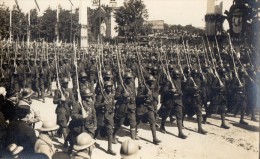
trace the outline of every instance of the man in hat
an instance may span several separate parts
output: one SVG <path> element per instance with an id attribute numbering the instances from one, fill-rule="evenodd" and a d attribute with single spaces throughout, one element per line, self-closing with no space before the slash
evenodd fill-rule
<path id="1" fill-rule="evenodd" d="M 14 143 L 17 145 L 21 146 L 23 147 L 25 152 L 28 153 L 33 153 L 34 151 L 34 147 L 36 140 L 36 135 L 34 129 L 30 126 L 28 125 L 27 121 L 23 120 L 24 119 L 31 113 L 29 104 L 22 104 L 24 105 L 19 105 L 17 106 L 16 115 L 17 119 L 9 124 L 7 128 L 6 139 L 6 146 L 11 144 Z M 25 92 L 24 95 L 25 97 Z"/>
<path id="2" fill-rule="evenodd" d="M 56 90 L 54 95 L 53 102 L 55 104 L 57 104 L 56 112 L 57 116 L 57 123 L 60 127 L 58 131 L 58 135 L 60 136 L 62 132 L 64 139 L 68 138 L 67 137 L 68 133 L 68 124 L 67 126 L 70 116 L 71 112 L 71 108 L 74 106 L 75 102 L 74 96 L 72 90 L 68 88 L 69 79 L 67 77 L 63 77 L 61 81 L 61 87 L 60 91 L 59 89 Z M 65 145 L 63 146 L 67 146 L 67 141 L 65 141 Z"/>
<path id="3" fill-rule="evenodd" d="M 37 140 L 36 141 L 35 146 L 34 144 L 34 149 L 36 153 L 41 153 L 45 154 L 50 158 L 52 158 L 53 155 L 56 151 L 53 144 L 51 139 L 49 135 L 49 131 L 50 132 L 57 130 L 59 127 L 55 122 L 51 121 L 44 121 L 41 128 L 39 129 L 40 131 L 40 133 Z"/>
<path id="4" fill-rule="evenodd" d="M 68 138 L 70 145 L 68 152 L 71 153 L 74 145 L 76 141 L 76 138 L 80 133 L 85 132 L 89 134 L 93 138 L 97 127 L 96 112 L 94 107 L 94 103 L 92 98 L 93 96 L 93 94 L 89 88 L 84 88 L 81 93 L 82 101 L 82 105 L 79 103 L 75 105 L 72 109 L 72 113 L 71 116 L 72 120 L 70 122 L 69 127 L 70 131 L 68 135 Z"/>
<path id="5" fill-rule="evenodd" d="M 95 148 L 95 140 L 87 133 L 81 133 L 81 134 L 77 136 L 75 145 L 73 147 L 76 152 L 75 156 L 72 156 L 72 159 L 91 159 L 93 149 Z"/>
<path id="6" fill-rule="evenodd" d="M 108 142 L 108 148 L 107 153 L 112 155 L 116 155 L 116 154 L 112 149 L 112 138 L 114 123 L 114 118 L 113 120 L 114 112 L 114 94 L 112 93 L 112 89 L 113 83 L 110 81 L 106 81 L 104 85 L 105 86 L 105 90 L 103 93 L 103 91 L 99 86 L 100 90 L 99 89 L 100 93 L 97 93 L 95 104 L 95 106 L 97 114 L 97 118 L 98 128 L 95 135 L 96 137 L 100 129 L 100 133 L 104 133 L 101 129 L 102 127 L 106 128 L 103 130 L 106 131 L 107 138 Z"/>
<path id="7" fill-rule="evenodd" d="M 161 109 L 161 114 L 160 114 L 162 118 L 161 123 L 160 130 L 162 133 L 166 133 L 165 126 L 166 118 L 173 114 L 176 116 L 178 129 L 179 132 L 178 137 L 184 139 L 188 138 L 187 137 L 182 131 L 182 120 L 183 116 L 182 109 L 183 111 L 182 94 L 182 79 L 181 79 L 179 70 L 177 68 L 172 71 L 172 83 L 168 80 L 169 81 L 165 82 L 162 88 L 162 98 L 161 96 L 162 105 L 160 109 Z"/>
<path id="8" fill-rule="evenodd" d="M 38 94 L 38 96 L 40 95 L 39 80 L 38 81 L 39 77 L 39 71 L 38 67 L 35 63 L 34 59 L 31 59 L 30 62 L 31 75 L 32 81 L 32 87 L 31 85 L 32 90 Z"/>
<path id="9" fill-rule="evenodd" d="M 29 124 L 30 126 L 34 127 L 35 123 L 40 121 L 41 120 L 40 116 L 40 112 L 34 110 L 31 106 L 32 100 L 31 102 L 31 97 L 33 93 L 33 91 L 29 88 L 25 88 L 21 90 L 21 98 L 18 102 L 17 106 L 17 110 L 16 111 L 18 112 L 25 107 L 29 107 L 30 109 L 30 113 L 27 114 L 25 118 L 20 118 L 20 120 L 22 120 Z"/>
<path id="10" fill-rule="evenodd" d="M 125 85 L 123 87 L 121 83 L 116 89 L 115 98 L 117 100 L 116 104 L 115 115 L 114 120 L 115 118 L 115 126 L 113 136 L 114 143 L 116 143 L 116 138 L 115 136 L 117 132 L 120 128 L 126 119 L 129 119 L 130 127 L 131 138 L 133 139 L 138 139 L 138 137 L 136 138 L 136 100 L 135 102 L 136 96 L 136 91 L 135 84 L 133 80 L 133 76 L 131 72 L 126 72 L 124 76 L 124 81 L 123 85 Z"/>
<path id="11" fill-rule="evenodd" d="M 155 78 L 151 75 L 150 75 L 147 77 L 146 84 L 143 85 L 145 86 L 140 86 L 138 90 L 137 101 L 137 124 L 139 124 L 141 120 L 146 120 L 149 122 L 151 131 L 152 132 L 153 142 L 156 146 L 157 145 L 161 142 L 156 136 L 156 128 L 155 123 L 156 125 L 155 112 L 155 105 L 159 104 L 158 103 L 158 95 L 156 90 L 155 89 Z M 137 128 L 136 126 L 136 130 L 137 132 Z"/>

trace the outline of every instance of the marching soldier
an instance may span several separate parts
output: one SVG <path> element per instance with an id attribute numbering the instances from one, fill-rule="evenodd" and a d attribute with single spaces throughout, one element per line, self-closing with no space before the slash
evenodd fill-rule
<path id="1" fill-rule="evenodd" d="M 112 148 L 113 133 L 114 121 L 113 116 L 114 118 L 114 105 L 115 107 L 114 100 L 114 95 L 112 92 L 112 88 L 113 84 L 111 81 L 107 81 L 104 83 L 105 89 L 104 93 L 103 91 L 99 86 L 98 88 L 96 97 L 95 106 L 97 117 L 98 128 L 96 132 L 95 137 L 97 136 L 99 130 L 101 134 L 102 132 L 101 133 L 102 126 L 104 129 L 102 130 L 106 132 L 104 136 L 106 135 L 107 136 L 108 144 L 108 148 L 107 153 L 112 155 L 116 155 L 116 153 Z"/>
<path id="2" fill-rule="evenodd" d="M 161 102 L 162 100 L 161 113 L 162 119 L 160 128 L 161 132 L 166 133 L 165 126 L 166 119 L 172 114 L 173 114 L 176 116 L 178 129 L 179 132 L 178 137 L 184 139 L 188 138 L 187 137 L 182 131 L 182 126 L 183 120 L 182 122 L 183 115 L 183 111 L 182 113 L 183 108 L 182 97 L 182 81 L 180 77 L 180 73 L 178 69 L 174 69 L 172 72 L 172 81 L 175 87 L 174 89 L 172 85 L 170 82 L 171 81 L 166 81 L 162 87 L 162 95 Z"/>
<path id="3" fill-rule="evenodd" d="M 79 104 L 75 104 L 75 105 L 72 109 L 71 117 L 72 119 L 70 122 L 69 127 L 70 131 L 68 135 L 68 139 L 70 144 L 69 149 L 69 153 L 71 153 L 74 145 L 76 141 L 76 137 L 80 134 L 86 132 L 84 133 L 88 133 L 93 139 L 97 125 L 96 112 L 94 106 L 94 102 L 92 98 L 93 96 L 93 94 L 89 88 L 84 88 L 81 93 L 82 101 L 82 106 Z"/>
<path id="4" fill-rule="evenodd" d="M 124 76 L 124 83 L 120 84 L 116 89 L 115 99 L 117 100 L 116 104 L 115 115 L 114 120 L 115 118 L 115 125 L 113 137 L 114 143 L 116 143 L 116 137 L 115 137 L 117 132 L 120 128 L 124 122 L 125 120 L 129 119 L 130 127 L 131 138 L 134 139 L 139 139 L 137 138 L 136 137 L 136 100 L 135 102 L 136 94 L 135 85 L 133 79 L 132 73 L 130 72 L 126 72 Z"/>
<path id="5" fill-rule="evenodd" d="M 139 90 L 138 88 L 137 103 L 137 125 L 141 123 L 139 122 L 143 119 L 144 121 L 145 119 L 149 121 L 151 132 L 152 130 L 153 142 L 156 146 L 157 145 L 161 142 L 156 136 L 156 120 L 155 115 L 156 109 L 155 111 L 156 106 L 154 106 L 158 104 L 158 93 L 155 89 L 155 79 L 151 74 L 147 79 L 147 88 L 143 86 L 140 85 Z"/>
<path id="6" fill-rule="evenodd" d="M 206 115 L 203 115 L 203 123 L 206 123 L 207 117 L 214 113 L 220 112 L 221 116 L 221 122 L 222 120 L 221 127 L 221 128 L 228 129 L 229 129 L 229 125 L 228 127 L 225 122 L 226 104 L 227 103 L 226 98 L 226 87 L 225 83 L 227 79 L 226 72 L 225 68 L 221 68 L 219 71 L 220 79 L 216 78 L 218 77 L 213 78 L 213 80 L 211 84 L 211 95 L 210 106 L 207 110 L 206 108 Z"/>
<path id="7" fill-rule="evenodd" d="M 74 95 L 73 94 L 71 90 L 69 89 L 68 88 L 69 79 L 65 77 L 63 77 L 61 81 L 61 90 L 56 90 L 54 95 L 53 102 L 55 104 L 57 104 L 57 107 L 55 111 L 57 115 L 57 125 L 61 126 L 60 127 L 57 133 L 60 137 L 62 133 L 65 140 L 64 145 L 65 146 L 67 146 L 67 142 L 66 140 L 68 133 L 68 124 L 67 126 L 71 113 L 71 107 L 73 107 L 75 103 Z"/>
<path id="8" fill-rule="evenodd" d="M 183 119 L 187 113 L 189 117 L 194 115 L 193 113 L 194 111 L 197 117 L 198 129 L 198 133 L 202 134 L 206 134 L 207 132 L 202 127 L 202 108 L 200 94 L 200 86 L 198 76 L 198 72 L 195 68 L 194 71 L 193 69 L 190 77 L 189 76 L 185 84 L 184 90 L 186 93 L 186 98 L 183 99 L 188 101 L 187 102 L 186 104 L 187 104 L 184 109 L 184 112 Z"/>

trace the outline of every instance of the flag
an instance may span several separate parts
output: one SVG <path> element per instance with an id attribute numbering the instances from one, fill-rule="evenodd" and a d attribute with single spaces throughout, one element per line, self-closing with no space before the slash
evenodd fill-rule
<path id="1" fill-rule="evenodd" d="M 40 9 L 38 4 L 36 0 L 35 1 L 35 3 L 39 11 L 40 11 Z"/>

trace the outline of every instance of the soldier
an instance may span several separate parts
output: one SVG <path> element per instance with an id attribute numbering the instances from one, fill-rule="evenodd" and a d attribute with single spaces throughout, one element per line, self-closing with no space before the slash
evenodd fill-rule
<path id="1" fill-rule="evenodd" d="M 126 72 L 124 76 L 124 83 L 120 84 L 116 89 L 115 99 L 117 100 L 116 103 L 115 115 L 114 119 L 115 121 L 115 125 L 113 137 L 113 143 L 116 143 L 116 137 L 115 137 L 117 132 L 126 119 L 129 119 L 130 127 L 131 138 L 134 139 L 139 139 L 137 138 L 136 137 L 136 100 L 135 102 L 136 94 L 135 85 L 133 79 L 132 73 L 130 72 Z M 124 88 L 123 86 L 124 84 Z"/>
<path id="2" fill-rule="evenodd" d="M 38 93 L 38 97 L 40 95 L 39 82 L 39 70 L 37 65 L 35 65 L 35 63 L 34 59 L 31 59 L 30 61 L 31 75 L 32 81 L 32 85 L 31 87 L 33 91 Z"/>
<path id="3" fill-rule="evenodd" d="M 228 127 L 225 122 L 226 104 L 227 103 L 226 98 L 226 87 L 225 83 L 227 79 L 226 72 L 225 68 L 221 68 L 219 71 L 219 76 L 220 74 L 219 80 L 217 77 L 213 78 L 213 80 L 210 87 L 211 87 L 211 96 L 210 105 L 208 109 L 206 109 L 206 115 L 203 115 L 203 123 L 206 123 L 207 117 L 214 113 L 220 112 L 221 116 L 221 122 L 222 120 L 221 127 L 221 128 L 228 129 L 229 129 L 229 125 Z"/>
<path id="4" fill-rule="evenodd" d="M 76 141 L 76 137 L 80 134 L 84 132 L 88 133 L 93 139 L 95 132 L 95 131 L 97 127 L 96 112 L 94 107 L 94 103 L 92 97 L 93 95 L 90 89 L 88 88 L 84 88 L 81 93 L 82 99 L 82 107 L 80 104 L 76 104 L 72 109 L 71 117 L 72 119 L 70 122 L 69 127 L 70 131 L 68 135 L 68 139 L 70 144 L 68 152 L 71 153 L 74 145 Z"/>
<path id="5" fill-rule="evenodd" d="M 102 89 L 98 90 L 96 97 L 95 106 L 97 117 L 98 128 L 96 132 L 95 136 L 97 136 L 99 130 L 104 126 L 106 132 L 108 143 L 108 148 L 107 153 L 112 155 L 116 155 L 116 152 L 112 150 L 113 131 L 114 123 L 114 118 L 113 120 L 114 112 L 114 95 L 112 92 L 112 88 L 113 84 L 111 81 L 107 81 L 104 83 L 105 89 L 104 93 Z"/>
<path id="6" fill-rule="evenodd" d="M 183 115 L 183 111 L 182 113 L 183 108 L 182 97 L 182 84 L 183 84 L 181 79 L 179 70 L 178 69 L 174 69 L 172 72 L 172 84 L 171 83 L 169 80 L 165 82 L 163 86 L 162 87 L 162 96 L 161 100 L 162 102 L 161 111 L 161 115 L 162 117 L 160 129 L 162 133 L 166 133 L 165 126 L 166 119 L 172 114 L 176 115 L 178 130 L 179 132 L 178 137 L 184 139 L 188 138 L 187 137 L 182 131 L 182 126 L 183 120 L 182 122 Z M 172 85 L 173 83 L 174 85 L 173 87 Z"/>
<path id="7" fill-rule="evenodd" d="M 190 77 L 189 76 L 185 84 L 184 90 L 186 95 L 184 99 L 185 100 L 187 100 L 187 102 L 185 106 L 183 118 L 184 118 L 187 113 L 188 115 L 189 116 L 193 116 L 195 111 L 195 113 L 197 117 L 198 129 L 198 133 L 202 134 L 206 134 L 207 132 L 202 127 L 202 108 L 200 94 L 200 85 L 198 77 L 198 72 L 195 68 L 194 71 L 193 69 Z"/>
<path id="8" fill-rule="evenodd" d="M 248 123 L 244 121 L 244 117 L 247 103 L 247 100 L 245 92 L 245 70 L 242 68 L 240 68 L 238 72 L 238 76 L 233 79 L 232 86 L 231 85 L 233 92 L 234 96 L 233 94 L 234 110 L 234 115 L 235 117 L 240 110 L 241 113 L 240 120 L 240 124 L 244 125 L 248 125 Z"/>
<path id="9" fill-rule="evenodd" d="M 68 123 L 71 112 L 71 107 L 73 107 L 75 100 L 72 91 L 69 89 L 68 88 L 69 79 L 65 77 L 63 77 L 61 81 L 61 90 L 56 90 L 54 95 L 53 102 L 55 104 L 57 104 L 57 107 L 55 111 L 57 115 L 57 123 L 60 127 L 57 133 L 60 137 L 62 132 L 64 139 L 67 137 L 68 133 L 68 127 L 67 123 Z M 67 141 L 65 140 L 64 145 L 65 146 L 67 146 Z"/>
<path id="10" fill-rule="evenodd" d="M 147 85 L 145 84 L 146 87 L 140 85 L 139 90 L 138 88 L 137 103 L 137 125 L 141 123 L 139 122 L 142 120 L 148 120 L 149 124 L 150 124 L 150 128 L 152 132 L 153 139 L 153 143 L 156 145 L 157 145 L 161 142 L 156 136 L 156 128 L 155 123 L 156 125 L 155 111 L 156 113 L 155 107 L 158 103 L 158 94 L 156 90 L 155 89 L 155 78 L 151 75 L 149 75 L 147 79 Z M 137 127 L 136 130 L 137 132 Z"/>
<path id="11" fill-rule="evenodd" d="M 42 102 L 45 103 L 45 82 L 46 80 L 44 79 L 48 78 L 48 73 L 47 64 L 47 60 L 45 65 L 42 64 L 45 62 L 41 61 L 37 61 L 38 68 L 39 70 L 38 69 L 39 73 L 39 83 L 40 95 L 42 99 Z"/>

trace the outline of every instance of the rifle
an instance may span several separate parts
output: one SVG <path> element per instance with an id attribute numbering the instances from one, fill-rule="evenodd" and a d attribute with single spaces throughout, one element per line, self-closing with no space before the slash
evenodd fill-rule
<path id="1" fill-rule="evenodd" d="M 85 110 L 82 103 L 82 99 L 80 93 L 79 84 L 78 77 L 77 62 L 76 54 L 75 39 L 73 43 L 74 57 L 74 61 L 76 76 L 77 90 L 78 101 L 81 107 L 82 114 L 83 118 L 85 118 L 89 115 L 88 114 Z"/>

